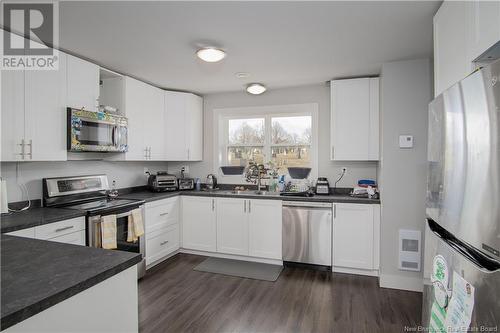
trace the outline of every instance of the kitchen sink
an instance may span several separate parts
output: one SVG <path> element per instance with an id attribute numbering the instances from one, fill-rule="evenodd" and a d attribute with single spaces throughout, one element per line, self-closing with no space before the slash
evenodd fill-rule
<path id="1" fill-rule="evenodd" d="M 269 193 L 268 191 L 264 191 L 260 190 L 262 191 L 254 191 L 254 194 L 261 195 L 268 195 Z"/>
<path id="2" fill-rule="evenodd" d="M 231 192 L 232 194 L 241 195 L 248 195 L 252 194 L 252 191 L 246 190 L 232 190 Z"/>

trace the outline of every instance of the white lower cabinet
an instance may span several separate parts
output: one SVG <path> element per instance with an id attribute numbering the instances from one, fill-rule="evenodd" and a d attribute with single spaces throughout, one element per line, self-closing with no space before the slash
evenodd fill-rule
<path id="1" fill-rule="evenodd" d="M 267 258 L 272 259 L 282 260 L 282 203 L 278 200 L 248 200 L 249 204 L 248 211 L 249 209 L 249 255 L 255 257 Z"/>
<path id="2" fill-rule="evenodd" d="M 360 270 L 366 270 L 368 274 L 379 269 L 379 250 L 380 228 L 380 206 L 369 204 L 357 204 L 341 203 L 334 206 L 335 212 L 333 234 L 333 270 L 351 269 Z"/>
<path id="3" fill-rule="evenodd" d="M 145 236 L 146 252 L 145 257 L 147 266 L 158 263 L 179 249 L 180 245 L 179 208 L 179 197 L 175 197 L 146 203 L 145 212 Z"/>
<path id="4" fill-rule="evenodd" d="M 85 217 L 79 217 L 75 218 L 42 225 L 13 232 L 7 233 L 8 235 L 46 240 L 63 243 L 85 246 L 86 245 L 85 228 Z"/>
<path id="5" fill-rule="evenodd" d="M 243 255 L 262 258 L 282 260 L 282 212 L 281 201 L 276 200 L 272 200 L 217 198 L 217 252 L 226 254 Z"/>
<path id="6" fill-rule="evenodd" d="M 203 197 L 192 197 L 184 196 L 181 198 L 182 206 L 182 247 L 185 249 L 206 251 L 215 252 L 217 248 L 216 215 L 216 202 L 215 198 Z"/>
<path id="7" fill-rule="evenodd" d="M 249 241 L 248 218 L 247 212 L 248 208 L 248 200 L 244 199 L 217 198 L 217 252 L 229 254 L 242 255 L 249 255 Z"/>
<path id="8" fill-rule="evenodd" d="M 157 230 L 164 229 L 170 226 L 179 224 L 179 197 L 170 198 L 156 201 L 150 203 L 146 203 L 145 216 L 145 230 L 146 234 L 150 233 Z"/>
<path id="9" fill-rule="evenodd" d="M 161 260 L 179 249 L 179 225 L 173 225 L 163 229 L 157 230 L 153 232 L 146 234 L 146 265 L 150 265 Z"/>
<path id="10" fill-rule="evenodd" d="M 80 230 L 82 231 L 79 231 L 67 234 L 49 239 L 50 241 L 63 243 L 77 245 L 85 246 L 86 244 L 86 239 L 85 230 Z"/>

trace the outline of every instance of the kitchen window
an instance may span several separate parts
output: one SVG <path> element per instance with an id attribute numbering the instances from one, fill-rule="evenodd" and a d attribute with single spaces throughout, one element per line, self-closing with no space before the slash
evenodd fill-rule
<path id="1" fill-rule="evenodd" d="M 287 174 L 287 167 L 308 167 L 313 168 L 310 177 L 316 177 L 317 173 L 317 104 L 302 104 L 302 105 L 258 107 L 231 109 L 220 109 L 214 111 L 215 123 L 218 124 L 216 144 L 216 150 L 217 158 L 214 166 L 218 171 L 220 166 L 246 166 L 250 160 L 260 164 L 267 164 L 271 161 L 279 170 L 279 174 Z M 219 176 L 237 181 L 241 181 L 241 176 L 225 176 L 219 171 Z"/>

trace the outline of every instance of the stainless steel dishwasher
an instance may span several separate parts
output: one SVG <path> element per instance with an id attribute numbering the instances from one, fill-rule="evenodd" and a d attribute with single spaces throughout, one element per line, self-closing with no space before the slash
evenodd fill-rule
<path id="1" fill-rule="evenodd" d="M 332 203 L 305 202 L 283 201 L 283 238 L 282 245 L 283 261 L 328 266 L 332 265 Z"/>

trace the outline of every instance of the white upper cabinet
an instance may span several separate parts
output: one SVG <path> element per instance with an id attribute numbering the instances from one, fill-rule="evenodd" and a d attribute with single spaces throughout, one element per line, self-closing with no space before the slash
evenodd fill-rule
<path id="1" fill-rule="evenodd" d="M 198 96 L 193 94 L 189 94 L 188 98 L 188 102 L 186 118 L 186 133 L 188 133 L 188 137 L 187 141 L 188 145 L 188 161 L 201 161 L 203 153 L 203 99 Z"/>
<path id="2" fill-rule="evenodd" d="M 434 17 L 434 87 L 436 96 L 469 74 L 471 70 L 471 64 L 468 58 L 467 44 L 468 24 L 468 15 L 467 11 L 468 5 L 466 1 L 444 1 Z"/>
<path id="3" fill-rule="evenodd" d="M 30 70 L 2 71 L 1 76 L 2 83 L 1 88 L 2 102 L 1 116 L 2 130 L 2 161 L 58 161 L 67 159 L 66 144 L 66 55 L 60 51 L 59 56 L 59 68 L 55 70 Z"/>
<path id="4" fill-rule="evenodd" d="M 143 112 L 144 124 L 144 143 L 148 148 L 149 156 L 149 160 L 166 160 L 165 134 L 164 125 L 165 121 L 164 104 L 164 91 L 156 87 L 148 86 L 147 91 L 147 101 L 145 101 L 144 109 L 146 110 L 146 117 Z"/>
<path id="5" fill-rule="evenodd" d="M 170 91 L 165 91 L 165 142 L 167 159 L 173 161 L 182 161 L 187 160 L 187 139 L 184 126 L 186 117 L 187 99 L 187 94 Z"/>
<path id="6" fill-rule="evenodd" d="M 164 98 L 162 90 L 138 80 L 126 76 L 124 94 L 125 100 L 124 104 L 125 114 L 128 119 L 128 144 L 129 148 L 126 154 L 126 160 L 165 160 L 165 132 L 163 124 L 164 122 Z"/>
<path id="7" fill-rule="evenodd" d="M 99 66 L 97 65 L 70 55 L 67 55 L 67 106 L 79 109 L 83 107 L 87 110 L 97 111 L 99 95 Z"/>
<path id="8" fill-rule="evenodd" d="M 24 99 L 24 71 L 16 70 L 17 71 L 0 71 L 1 79 L 1 152 L 2 161 L 19 161 L 23 160 L 22 147 L 23 140 L 25 139 L 24 132 L 25 128 Z"/>
<path id="9" fill-rule="evenodd" d="M 143 101 L 145 97 L 143 90 L 144 83 L 129 77 L 126 77 L 124 83 L 124 112 L 128 120 L 128 150 L 125 155 L 127 160 L 144 160 L 148 157 L 146 145 L 144 143 L 144 137 L 145 129 L 144 125 L 145 111 L 143 107 Z"/>
<path id="10" fill-rule="evenodd" d="M 198 161 L 202 160 L 203 144 L 203 101 L 201 97 L 190 93 L 186 93 L 169 91 L 165 91 L 165 117 L 164 128 L 166 137 L 165 139 L 167 160 L 174 161 Z"/>
<path id="11" fill-rule="evenodd" d="M 466 2 L 469 7 L 469 13 L 471 28 L 467 30 L 470 32 L 469 48 L 470 46 L 469 57 L 470 61 L 474 60 L 492 46 L 500 40 L 500 1 L 482 1 L 476 0 L 474 1 Z"/>
<path id="12" fill-rule="evenodd" d="M 434 17 L 434 65 L 435 97 L 471 73 L 475 68 L 473 61 L 495 44 L 500 41 L 500 1 L 482 1 L 477 0 L 473 1 L 444 1 Z"/>
<path id="13" fill-rule="evenodd" d="M 379 160 L 379 78 L 359 78 L 355 79 L 335 80 L 331 81 L 331 159 L 339 161 L 358 161 Z"/>
<path id="14" fill-rule="evenodd" d="M 67 135 L 66 86 L 66 54 L 59 52 L 59 70 L 43 70 L 25 71 L 25 108 L 26 126 L 27 154 L 27 158 L 34 161 L 63 161 L 67 160 L 67 145 L 66 141 Z"/>

